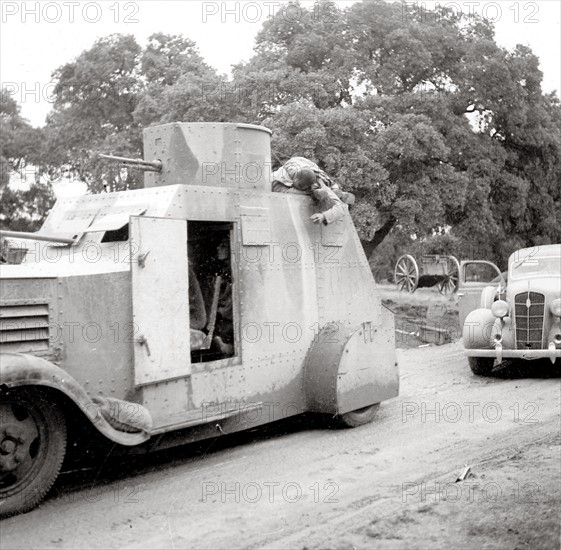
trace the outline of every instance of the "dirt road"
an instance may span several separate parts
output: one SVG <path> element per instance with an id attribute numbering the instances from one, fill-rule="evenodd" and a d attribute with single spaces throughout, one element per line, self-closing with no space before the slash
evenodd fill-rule
<path id="1" fill-rule="evenodd" d="M 472 375 L 458 343 L 444 346 L 399 351 L 401 382 L 400 397 L 382 404 L 377 422 L 352 430 L 327 430 L 320 421 L 305 417 L 218 440 L 124 462 L 107 462 L 96 470 L 63 475 L 53 495 L 32 513 L 2 521 L 0 528 L 0 548 L 248 548 L 533 548 L 560 548 L 561 477 L 560 398 L 559 370 L 549 377 L 550 362 L 528 377 L 477 378 Z M 455 483 L 465 464 L 471 466 L 472 476 Z"/>

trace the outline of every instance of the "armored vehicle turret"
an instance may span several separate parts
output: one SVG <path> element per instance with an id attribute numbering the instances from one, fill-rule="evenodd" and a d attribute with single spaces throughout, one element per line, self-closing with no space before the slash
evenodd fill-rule
<path id="1" fill-rule="evenodd" d="M 58 475 L 67 447 L 81 445 L 89 430 L 116 445 L 115 450 L 150 450 L 238 431 L 308 411 L 332 415 L 349 427 L 372 421 L 379 403 L 399 393 L 392 313 L 382 305 L 369 266 L 349 214 L 329 226 L 310 222 L 315 206 L 310 197 L 271 192 L 270 130 L 245 124 L 174 123 L 144 129 L 144 161 L 118 158 L 114 161 L 144 168 L 145 188 L 58 200 L 38 234 L 3 233 L 20 250 L 18 263 L 1 264 L 0 311 L 0 516 L 32 509 L 45 495 Z"/>

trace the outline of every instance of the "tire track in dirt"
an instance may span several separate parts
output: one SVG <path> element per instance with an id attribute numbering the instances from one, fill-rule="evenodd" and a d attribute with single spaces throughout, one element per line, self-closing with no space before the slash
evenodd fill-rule
<path id="1" fill-rule="evenodd" d="M 399 489 L 399 500 L 392 496 L 373 495 L 364 497 L 348 504 L 346 513 L 332 514 L 321 519 L 320 525 L 286 533 L 281 537 L 267 537 L 246 547 L 252 549 L 260 548 L 269 549 L 306 547 L 307 549 L 330 547 L 330 534 L 334 533 L 338 536 L 369 523 L 374 517 L 378 521 L 384 519 L 398 516 L 406 507 Z M 431 472 L 415 479 L 411 479 L 407 482 L 417 486 L 424 484 L 428 486 L 438 483 L 443 486 L 454 482 L 458 475 L 457 458 L 451 455 L 447 463 L 449 468 Z M 500 446 L 505 442 L 500 440 L 493 450 L 478 457 L 474 455 L 467 457 L 467 462 L 471 464 L 480 465 L 504 456 L 506 450 Z M 539 443 L 551 440 L 555 437 L 548 428 L 545 433 L 527 440 L 524 444 L 517 447 L 519 452 Z M 382 485 L 387 488 L 393 485 Z"/>
<path id="2" fill-rule="evenodd" d="M 522 452 L 558 431 L 560 394 L 558 379 L 532 378 L 510 380 L 474 378 L 459 344 L 398 351 L 401 376 L 401 396 L 382 404 L 378 421 L 354 430 L 328 430 L 320 428 L 270 429 L 239 437 L 245 444 L 212 450 L 219 444 L 208 441 L 203 448 L 211 451 L 192 457 L 190 446 L 146 461 L 140 467 L 133 466 L 134 474 L 99 479 L 103 484 L 99 498 L 88 498 L 89 488 L 68 486 L 66 494 L 50 499 L 32 513 L 3 521 L 0 536 L 1 549 L 34 547 L 57 548 L 91 547 L 96 548 L 233 548 L 345 546 L 364 540 L 363 527 L 376 516 L 385 521 L 406 514 L 416 506 L 402 503 L 403 482 L 414 485 L 453 480 L 467 461 L 476 472 L 490 461 Z M 267 483 L 279 483 L 272 502 L 266 493 L 256 502 L 223 492 L 222 488 L 258 486 L 264 490 Z M 295 482 L 302 490 L 302 499 L 293 502 L 278 489 Z M 483 406 L 494 402 L 503 414 L 493 422 L 491 406 L 484 417 Z M 205 483 L 221 489 L 218 493 L 204 496 Z M 338 488 L 330 500 L 325 487 Z M 471 418 L 465 402 L 474 403 Z M 538 409 L 524 410 L 527 403 L 533 403 Z M 139 502 L 125 502 L 127 496 Z M 459 420 L 452 414 L 461 411 Z"/>

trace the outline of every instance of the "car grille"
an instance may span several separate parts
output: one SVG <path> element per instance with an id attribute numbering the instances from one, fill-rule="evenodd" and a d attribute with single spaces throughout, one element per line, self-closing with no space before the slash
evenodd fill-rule
<path id="1" fill-rule="evenodd" d="M 47 304 L 4 305 L 0 306 L 0 351 L 7 352 L 32 352 L 48 350 L 49 346 L 49 309 Z"/>
<path id="2" fill-rule="evenodd" d="M 544 318 L 545 306 L 545 296 L 542 294 L 528 291 L 515 296 L 515 320 L 517 347 L 519 349 L 543 349 Z"/>

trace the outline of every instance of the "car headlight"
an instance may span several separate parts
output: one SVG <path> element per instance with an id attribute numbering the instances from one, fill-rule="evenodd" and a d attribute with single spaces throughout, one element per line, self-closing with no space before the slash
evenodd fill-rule
<path id="1" fill-rule="evenodd" d="M 503 300 L 498 300 L 492 303 L 491 310 L 495 317 L 502 318 L 508 315 L 509 311 L 509 306 L 507 302 Z"/>
<path id="2" fill-rule="evenodd" d="M 559 317 L 561 317 L 561 298 L 556 298 L 550 305 L 550 310 L 553 315 Z"/>

